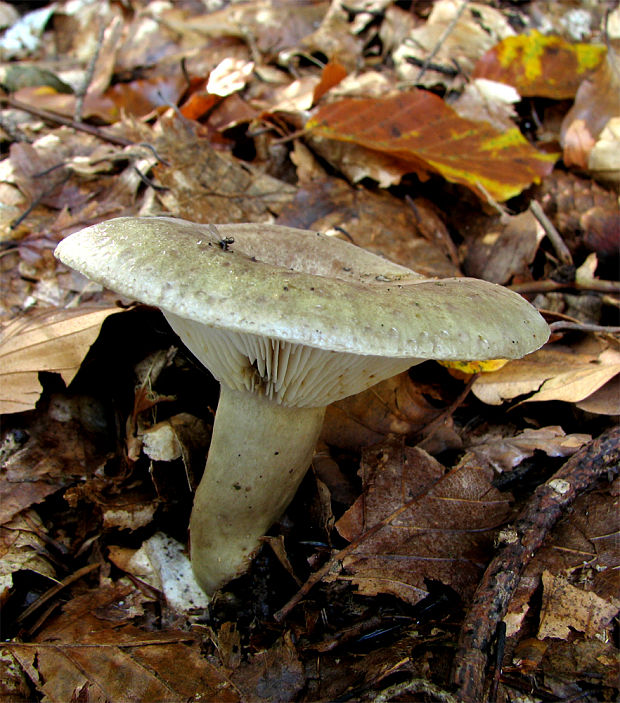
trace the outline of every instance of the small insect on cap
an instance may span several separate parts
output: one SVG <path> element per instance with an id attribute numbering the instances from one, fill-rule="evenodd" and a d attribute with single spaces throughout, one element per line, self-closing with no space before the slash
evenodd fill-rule
<path id="1" fill-rule="evenodd" d="M 255 391 L 288 406 L 317 407 L 356 393 L 425 359 L 465 359 L 518 358 L 542 346 L 549 336 L 549 328 L 536 310 L 520 296 L 495 284 L 468 278 L 430 279 L 339 239 L 311 231 L 266 224 L 199 224 L 167 217 L 127 218 L 109 220 L 68 236 L 56 249 L 57 258 L 86 276 L 130 298 L 160 307 L 185 344 L 221 382 L 233 388 Z"/>

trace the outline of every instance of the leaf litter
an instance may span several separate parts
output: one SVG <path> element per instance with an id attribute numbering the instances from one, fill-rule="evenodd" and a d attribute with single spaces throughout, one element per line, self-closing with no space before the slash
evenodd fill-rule
<path id="1" fill-rule="evenodd" d="M 0 174 L 2 441 L 0 448 L 0 595 L 6 639 L 0 662 L 2 692 L 18 700 L 335 700 L 386 700 L 417 695 L 448 701 L 485 686 L 497 698 L 614 700 L 617 677 L 617 490 L 615 449 L 595 454 L 618 417 L 618 230 L 615 93 L 619 14 L 555 1 L 526 5 L 446 0 L 429 3 L 276 3 L 260 0 L 214 7 L 188 2 L 119 9 L 115 3 L 57 3 L 22 18 L 5 2 L 4 71 L 0 135 L 5 148 Z M 217 396 L 215 383 L 182 350 L 159 315 L 143 309 L 115 314 L 117 298 L 58 266 L 51 255 L 56 242 L 73 230 L 111 216 L 169 214 L 199 221 L 275 222 L 326 231 L 432 276 L 472 275 L 510 285 L 533 301 L 554 325 L 551 343 L 528 358 L 489 369 L 470 365 L 458 371 L 429 362 L 329 408 L 312 472 L 248 572 L 205 607 L 185 595 L 177 575 L 187 567 L 187 527 L 192 491 L 204 463 Z M 540 490 L 546 500 L 568 495 L 560 518 L 524 566 L 504 615 L 508 638 L 493 630 L 494 643 L 505 656 L 485 674 L 488 648 L 455 649 L 490 568 L 511 550 L 516 516 L 526 514 L 538 539 L 544 511 L 527 512 Z M 498 620 L 487 606 L 477 624 L 492 629 Z M 574 63 L 575 71 L 557 70 L 557 56 Z"/>

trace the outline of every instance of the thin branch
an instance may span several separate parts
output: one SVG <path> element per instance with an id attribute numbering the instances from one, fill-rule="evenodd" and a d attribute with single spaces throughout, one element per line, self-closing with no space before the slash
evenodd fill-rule
<path id="1" fill-rule="evenodd" d="M 108 132 L 93 125 L 81 122 L 77 122 L 60 114 L 30 105 L 5 94 L 0 96 L 0 105 L 8 106 L 14 109 L 20 110 L 53 124 L 58 124 L 70 127 L 76 130 L 90 134 L 100 139 L 116 145 L 124 147 L 129 146 L 134 146 L 134 142 Z"/>
<path id="2" fill-rule="evenodd" d="M 571 266 L 575 265 L 570 251 L 560 234 L 546 214 L 538 201 L 532 200 L 529 205 L 529 209 L 542 227 L 550 241 L 558 257 L 562 264 Z"/>
<path id="3" fill-rule="evenodd" d="M 512 527 L 504 530 L 503 546 L 489 565 L 479 584 L 461 629 L 453 679 L 459 689 L 457 699 L 466 703 L 476 703 L 484 699 L 485 675 L 491 647 L 498 624 L 505 616 L 510 601 L 519 583 L 520 575 L 540 547 L 550 531 L 579 495 L 594 487 L 599 480 L 617 474 L 620 468 L 620 426 L 616 426 L 589 443 L 578 451 L 546 482 L 538 487 L 527 503 Z"/>
<path id="4" fill-rule="evenodd" d="M 553 332 L 560 330 L 573 330 L 578 331 L 599 333 L 614 334 L 620 333 L 620 327 L 616 326 L 608 326 L 559 320 L 548 325 Z"/>
<path id="5" fill-rule="evenodd" d="M 548 279 L 544 280 L 513 284 L 507 287 L 512 290 L 521 294 L 528 293 L 544 293 L 558 291 L 568 289 L 583 291 L 591 291 L 605 293 L 620 294 L 620 282 L 606 280 L 592 279 L 586 283 L 570 282 L 559 282 Z"/>
<path id="6" fill-rule="evenodd" d="M 98 562 L 86 566 L 78 570 L 55 585 L 37 599 L 16 618 L 17 622 L 21 622 L 67 586 L 82 578 L 84 576 L 102 566 L 102 563 Z"/>
<path id="7" fill-rule="evenodd" d="M 82 84 L 76 93 L 76 102 L 74 110 L 74 120 L 80 124 L 82 121 L 82 116 L 84 101 L 86 95 L 89 87 L 93 79 L 97 61 L 98 61 L 102 46 L 105 32 L 105 26 L 100 17 L 99 22 L 99 30 L 95 48 L 88 65 Z"/>
<path id="8" fill-rule="evenodd" d="M 464 0 L 455 15 L 442 34 L 431 52 L 425 59 L 420 70 L 413 83 L 418 83 L 422 78 L 428 69 L 429 65 L 437 54 L 448 37 L 452 32 L 456 26 L 464 12 L 468 4 L 468 0 Z"/>

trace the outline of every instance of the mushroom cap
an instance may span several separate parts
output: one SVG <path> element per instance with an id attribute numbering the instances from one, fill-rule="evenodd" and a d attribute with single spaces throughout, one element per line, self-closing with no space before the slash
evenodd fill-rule
<path id="1" fill-rule="evenodd" d="M 266 336 L 275 340 L 353 354 L 420 359 L 460 359 L 518 358 L 542 346 L 549 336 L 549 328 L 537 311 L 518 294 L 491 283 L 469 278 L 430 279 L 341 240 L 312 231 L 266 224 L 199 224 L 168 217 L 127 217 L 105 221 L 70 235 L 59 244 L 55 253 L 61 261 L 92 279 L 128 297 L 159 307 L 174 316 L 235 332 Z"/>

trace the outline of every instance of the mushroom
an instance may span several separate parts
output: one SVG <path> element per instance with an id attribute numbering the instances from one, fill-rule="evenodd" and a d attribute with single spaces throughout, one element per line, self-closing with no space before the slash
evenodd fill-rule
<path id="1" fill-rule="evenodd" d="M 56 257 L 82 274 L 126 296 L 160 308 L 179 337 L 222 385 L 205 472 L 196 492 L 190 523 L 191 558 L 197 582 L 209 594 L 244 572 L 260 545 L 260 538 L 284 512 L 310 464 L 327 405 L 361 391 L 424 360 L 518 358 L 542 346 L 550 330 L 538 312 L 520 296 L 495 284 L 467 278 L 430 279 L 339 239 L 311 231 L 266 224 L 199 224 L 168 217 L 128 217 L 105 221 L 70 235 L 57 246 Z"/>

